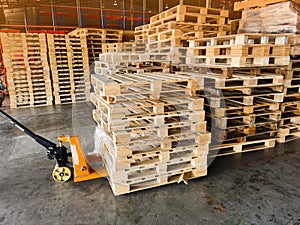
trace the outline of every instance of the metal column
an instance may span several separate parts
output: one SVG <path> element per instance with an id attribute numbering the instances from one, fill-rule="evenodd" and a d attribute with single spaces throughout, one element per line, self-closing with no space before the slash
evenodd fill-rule
<path id="1" fill-rule="evenodd" d="M 144 26 L 145 22 L 145 13 L 147 8 L 146 5 L 146 0 L 143 0 L 143 10 L 142 8 L 143 12 L 142 19 L 142 23 Z"/>
<path id="2" fill-rule="evenodd" d="M 82 15 L 80 7 L 80 0 L 76 0 L 77 13 L 78 19 L 78 27 L 82 27 Z"/>
<path id="3" fill-rule="evenodd" d="M 211 0 L 206 0 L 206 6 L 207 8 L 211 8 Z"/>
<path id="4" fill-rule="evenodd" d="M 57 30 L 56 27 L 56 19 L 54 15 L 54 10 L 53 1 L 51 0 L 51 9 L 52 17 L 53 29 L 56 30 Z"/>
<path id="5" fill-rule="evenodd" d="M 163 0 L 159 0 L 159 13 L 163 11 Z"/>

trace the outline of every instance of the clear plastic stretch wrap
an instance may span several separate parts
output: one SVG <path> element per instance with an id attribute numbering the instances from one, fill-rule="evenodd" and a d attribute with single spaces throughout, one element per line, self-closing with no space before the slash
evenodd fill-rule
<path id="1" fill-rule="evenodd" d="M 262 8 L 251 9 L 247 9 L 243 11 L 242 18 L 240 22 L 239 33 L 298 33 L 299 29 L 299 21 L 300 19 L 299 14 L 300 10 L 299 9 L 299 5 L 293 2 L 289 1 L 275 4 Z"/>

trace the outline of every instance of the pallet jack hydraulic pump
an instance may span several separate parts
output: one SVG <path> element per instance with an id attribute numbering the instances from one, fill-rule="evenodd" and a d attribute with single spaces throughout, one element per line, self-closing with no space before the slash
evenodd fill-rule
<path id="1" fill-rule="evenodd" d="M 46 153 L 49 160 L 56 160 L 56 164 L 52 174 L 53 179 L 58 182 L 65 182 L 69 180 L 73 177 L 74 182 L 84 181 L 109 176 L 103 163 L 100 155 L 94 153 L 89 155 L 85 155 L 81 146 L 79 136 L 58 136 L 58 145 L 49 140 L 41 136 L 36 134 L 11 116 L 0 109 L 0 115 L 4 118 L 8 120 L 16 127 L 23 132 L 28 135 L 41 145 L 46 148 L 47 152 Z M 97 162 L 98 166 L 90 166 L 90 162 Z M 70 152 L 64 144 L 69 142 L 70 148 Z M 70 163 L 69 158 L 72 158 Z"/>

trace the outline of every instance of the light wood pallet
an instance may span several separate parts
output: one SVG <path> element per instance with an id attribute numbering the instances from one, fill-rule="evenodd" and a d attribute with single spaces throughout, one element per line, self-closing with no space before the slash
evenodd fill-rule
<path id="1" fill-rule="evenodd" d="M 95 63 L 95 67 L 94 71 L 96 74 L 103 75 L 112 75 L 117 72 L 118 73 L 135 73 L 156 72 L 170 72 L 170 67 L 169 63 L 164 62 L 144 61 L 140 61 L 136 62 L 132 61 L 122 62 L 109 63 L 105 62 L 97 61 Z"/>
<path id="2" fill-rule="evenodd" d="M 159 98 L 162 93 L 165 95 L 169 93 L 173 93 L 176 92 L 180 93 L 184 91 L 193 96 L 195 93 L 195 86 L 199 87 L 198 86 L 197 82 L 191 79 L 189 75 L 185 76 L 173 74 L 165 73 L 144 73 L 139 76 L 139 74 L 115 74 L 112 76 L 106 76 L 92 75 L 92 84 L 99 90 L 100 94 L 104 96 L 108 96 L 106 101 L 116 101 L 118 96 L 125 95 L 133 95 L 133 96 L 137 93 L 148 95 L 149 97 L 153 96 Z M 187 82 L 187 84 L 184 89 L 175 83 Z"/>
<path id="3" fill-rule="evenodd" d="M 239 67 L 235 66 L 217 65 L 208 65 L 210 66 L 205 65 L 191 64 L 187 64 L 185 65 L 180 65 L 180 68 L 182 72 L 193 72 L 208 75 L 218 76 L 230 78 L 231 77 L 242 75 L 256 76 L 257 75 L 282 75 L 281 72 L 282 67 L 276 66 L 265 67 L 257 66 Z"/>
<path id="4" fill-rule="evenodd" d="M 188 55 L 195 56 L 204 56 L 213 57 L 224 56 L 241 57 L 254 56 L 252 57 L 273 56 L 290 56 L 290 46 L 288 45 L 281 45 L 269 44 L 263 45 L 249 44 L 246 44 L 242 45 L 234 45 L 214 46 L 210 46 L 190 48 L 189 49 Z"/>
<path id="5" fill-rule="evenodd" d="M 255 151 L 260 150 L 264 150 L 266 149 L 275 147 L 276 141 L 277 138 L 264 138 L 260 140 L 249 141 L 242 143 L 233 144 L 215 145 L 216 146 L 212 145 L 210 147 L 209 153 L 209 157 L 213 157 L 222 156 L 240 153 Z"/>
<path id="6" fill-rule="evenodd" d="M 123 35 L 123 30 L 111 29 L 107 29 L 89 28 L 78 28 L 68 33 L 70 35 L 76 35 L 74 36 L 83 35 L 96 34 L 115 35 Z"/>
<path id="7" fill-rule="evenodd" d="M 190 41 L 190 43 L 189 47 L 193 48 L 196 47 L 219 46 L 238 45 L 245 45 L 249 44 L 260 45 L 288 45 L 290 41 L 289 41 L 292 36 L 292 34 L 237 34 L 235 35 L 228 35 L 223 37 L 205 38 L 204 38 L 197 40 Z"/>
<path id="8" fill-rule="evenodd" d="M 300 138 L 300 125 L 298 124 L 290 124 L 279 127 L 278 136 L 277 142 L 280 143 L 284 143 L 296 140 Z"/>
<path id="9" fill-rule="evenodd" d="M 216 9 L 199 7 L 195 6 L 182 5 L 178 5 L 161 13 L 151 17 L 150 20 L 150 24 L 154 25 L 155 24 L 156 25 L 161 23 L 161 21 L 165 22 L 174 20 L 180 22 L 206 23 L 215 24 L 226 24 L 226 19 L 229 15 L 229 11 L 227 10 Z"/>
<path id="10" fill-rule="evenodd" d="M 142 53 L 146 52 L 146 45 L 142 43 L 128 42 L 124 42 L 126 43 L 110 43 L 104 44 L 102 45 L 103 53 L 110 52 L 115 52 L 124 53 L 128 52 L 133 53 Z"/>
<path id="11" fill-rule="evenodd" d="M 289 56 L 270 56 L 259 57 L 255 56 L 237 57 L 233 57 L 225 55 L 221 55 L 221 56 L 212 57 L 202 56 L 191 56 L 187 57 L 187 64 L 199 64 L 208 66 L 212 65 L 216 65 L 232 67 L 258 67 L 273 66 L 271 67 L 278 66 L 285 66 L 289 65 L 290 60 Z"/>

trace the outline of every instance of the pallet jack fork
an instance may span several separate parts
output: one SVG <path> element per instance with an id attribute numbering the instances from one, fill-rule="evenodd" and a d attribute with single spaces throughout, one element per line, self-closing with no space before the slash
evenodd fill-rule
<path id="1" fill-rule="evenodd" d="M 28 135 L 32 138 L 38 143 L 47 149 L 47 155 L 48 159 L 52 160 L 56 160 L 56 165 L 52 173 L 53 179 L 58 182 L 65 182 L 69 180 L 73 176 L 74 182 L 79 182 L 108 176 L 107 170 L 102 162 L 101 156 L 97 154 L 85 155 L 85 154 L 81 146 L 80 140 L 78 136 L 58 136 L 58 144 L 56 144 L 47 139 L 36 134 L 18 121 L 0 109 L 0 115 L 4 118 L 8 120 L 16 127 L 20 130 Z M 91 167 L 89 162 L 97 162 L 97 164 L 101 164 L 100 166 L 96 167 Z M 70 147 L 70 151 L 69 152 L 64 143 L 69 143 Z M 69 158 L 72 158 L 72 163 L 69 162 Z"/>

